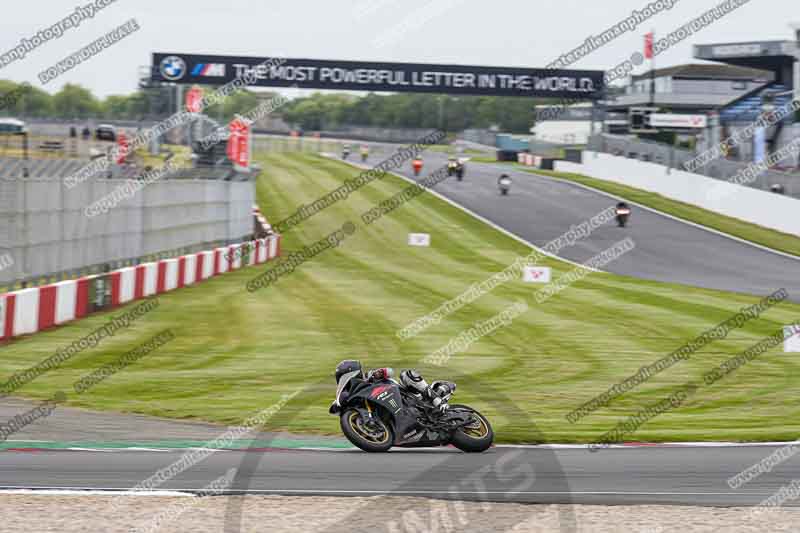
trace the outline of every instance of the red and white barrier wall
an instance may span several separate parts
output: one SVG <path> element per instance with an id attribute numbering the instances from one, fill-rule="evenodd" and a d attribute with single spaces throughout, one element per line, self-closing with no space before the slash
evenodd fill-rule
<path id="1" fill-rule="evenodd" d="M 280 253 L 280 235 L 274 234 L 265 238 L 179 257 L 117 270 L 105 275 L 110 280 L 111 308 L 131 301 L 195 284 L 211 277 L 248 266 L 267 262 L 278 257 Z M 89 276 L 76 280 L 65 281 L 50 285 L 20 290 L 0 296 L 0 341 L 22 335 L 34 333 L 87 315 L 90 308 L 91 281 L 100 276 Z"/>

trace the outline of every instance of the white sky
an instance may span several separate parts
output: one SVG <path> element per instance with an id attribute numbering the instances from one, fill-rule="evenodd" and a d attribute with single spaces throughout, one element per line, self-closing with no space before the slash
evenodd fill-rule
<path id="1" fill-rule="evenodd" d="M 66 82 L 81 83 L 99 96 L 129 93 L 136 89 L 138 67 L 149 64 L 151 52 L 234 54 L 261 57 L 279 56 L 318 59 L 365 60 L 482 65 L 541 67 L 583 42 L 590 35 L 596 35 L 649 3 L 641 0 L 492 0 L 271 0 L 119 0 L 55 41 L 49 41 L 20 60 L 0 69 L 0 79 L 26 80 L 39 87 L 38 73 L 133 17 L 142 29 L 44 87 L 54 93 Z M 792 38 L 789 22 L 800 21 L 800 3 L 796 0 L 753 0 L 659 57 L 658 68 L 692 61 L 692 44 Z M 718 4 L 719 0 L 679 0 L 672 9 L 657 15 L 642 25 L 569 67 L 606 70 L 642 48 L 643 34 L 653 29 L 662 36 Z M 0 23 L 0 54 L 73 12 L 76 6 L 91 0 L 31 0 L 24 2 L 6 0 Z"/>

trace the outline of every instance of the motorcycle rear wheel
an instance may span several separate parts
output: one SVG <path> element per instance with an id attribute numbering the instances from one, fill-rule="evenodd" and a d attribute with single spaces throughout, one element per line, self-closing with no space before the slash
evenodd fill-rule
<path id="1" fill-rule="evenodd" d="M 476 410 L 464 405 L 452 405 L 450 409 L 458 409 L 464 411 L 468 411 L 475 416 L 475 423 L 467 427 L 456 430 L 453 434 L 451 442 L 456 448 L 468 453 L 479 453 L 484 451 L 491 447 L 494 437 L 493 430 L 488 420 Z"/>
<path id="2" fill-rule="evenodd" d="M 385 452 L 389 450 L 394 444 L 394 435 L 391 427 L 382 420 L 376 415 L 372 422 L 381 428 L 380 434 L 375 434 L 365 427 L 361 412 L 351 408 L 344 411 L 340 417 L 340 426 L 345 436 L 351 443 L 364 451 L 372 453 Z"/>

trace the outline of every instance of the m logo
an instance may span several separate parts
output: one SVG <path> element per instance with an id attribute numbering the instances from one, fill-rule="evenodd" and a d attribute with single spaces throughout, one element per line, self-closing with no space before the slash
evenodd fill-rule
<path id="1" fill-rule="evenodd" d="M 226 65 L 223 63 L 197 63 L 192 70 L 192 76 L 211 77 L 224 77 L 226 74 Z"/>

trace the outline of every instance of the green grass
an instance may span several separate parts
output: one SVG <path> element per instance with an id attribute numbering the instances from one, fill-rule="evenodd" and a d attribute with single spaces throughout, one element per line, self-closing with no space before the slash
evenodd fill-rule
<path id="1" fill-rule="evenodd" d="M 712 212 L 701 208 L 636 188 L 578 174 L 522 168 L 526 171 L 580 183 L 608 193 L 613 194 L 686 220 L 777 250 L 800 256 L 800 237 L 764 227 L 737 219 Z"/>
<path id="2" fill-rule="evenodd" d="M 470 160 L 471 162 L 484 163 L 498 163 L 498 162 L 495 156 L 490 157 L 486 156 L 478 156 L 474 157 L 471 157 Z"/>
<path id="3" fill-rule="evenodd" d="M 492 419 L 499 442 L 592 441 L 644 405 L 660 400 L 690 378 L 698 382 L 705 371 L 800 316 L 800 305 L 780 305 L 574 425 L 563 419 L 569 411 L 753 302 L 758 298 L 595 273 L 537 307 L 532 301 L 533 286 L 514 281 L 504 284 L 410 340 L 400 341 L 394 332 L 508 265 L 530 249 L 434 197 L 421 195 L 369 227 L 360 222 L 360 214 L 407 185 L 393 176 L 370 184 L 285 234 L 284 253 L 316 241 L 350 220 L 359 227 L 339 248 L 325 251 L 270 287 L 248 294 L 244 283 L 267 267 L 249 268 L 162 296 L 160 306 L 121 332 L 23 387 L 18 395 L 44 399 L 162 330 L 171 327 L 176 339 L 82 395 L 69 394 L 69 404 L 83 407 L 235 424 L 302 387 L 308 388 L 267 424 L 269 429 L 338 434 L 338 420 L 326 413 L 334 391 L 333 368 L 343 358 L 360 358 L 369 366 L 416 367 L 430 379 L 453 378 L 460 384 L 455 401 L 476 406 Z M 690 402 L 645 424 L 631 439 L 680 441 L 794 439 L 800 431 L 800 405 L 796 400 L 799 358 L 773 350 L 711 387 L 701 388 Z M 352 167 L 305 153 L 259 157 L 264 170 L 257 187 L 261 210 L 273 221 L 286 217 L 300 204 L 308 204 L 358 173 Z M 56 350 L 103 324 L 111 316 L 106 313 L 0 347 L 0 376 L 6 377 L 46 358 Z M 532 308 L 512 324 L 482 338 L 442 367 L 423 366 L 421 359 L 475 323 L 491 317 L 524 297 Z M 407 248 L 408 232 L 428 232 L 432 237 L 431 248 Z M 572 268 L 561 261 L 546 261 L 557 277 Z"/>

